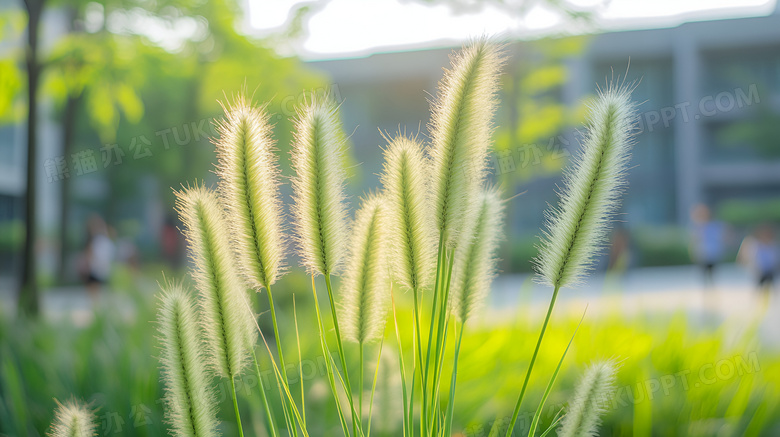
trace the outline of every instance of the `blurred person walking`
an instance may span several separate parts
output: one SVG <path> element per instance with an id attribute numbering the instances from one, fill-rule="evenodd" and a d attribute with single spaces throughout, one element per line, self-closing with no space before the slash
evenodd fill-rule
<path id="1" fill-rule="evenodd" d="M 769 224 L 765 224 L 757 228 L 753 234 L 747 236 L 743 241 L 740 247 L 738 255 L 738 261 L 747 267 L 754 273 L 756 280 L 757 290 L 767 295 L 772 290 L 774 283 L 774 278 L 780 263 L 780 252 L 777 245 L 773 228 Z"/>
<path id="2" fill-rule="evenodd" d="M 705 287 L 710 288 L 714 285 L 714 272 L 718 263 L 722 261 L 725 247 L 727 229 L 725 224 L 719 221 L 712 219 L 710 210 L 706 205 L 700 204 L 694 207 L 691 212 L 691 218 L 693 223 L 693 227 L 691 245 L 691 252 L 694 262 L 702 266 L 704 279 Z"/>
<path id="3" fill-rule="evenodd" d="M 97 300 L 102 286 L 107 283 L 112 271 L 115 254 L 115 246 L 109 235 L 109 229 L 105 221 L 97 214 L 92 214 L 87 221 L 87 228 L 88 238 L 83 256 L 82 267 L 82 272 L 86 285 L 87 291 L 94 304 Z"/>

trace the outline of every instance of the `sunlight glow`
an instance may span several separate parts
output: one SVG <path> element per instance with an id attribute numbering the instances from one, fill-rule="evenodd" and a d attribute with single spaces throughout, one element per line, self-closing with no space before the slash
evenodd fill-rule
<path id="1" fill-rule="evenodd" d="M 313 5 L 316 9 L 309 20 L 306 34 L 293 50 L 305 58 L 321 58 L 365 55 L 375 52 L 406 48 L 417 48 L 453 44 L 482 34 L 497 35 L 501 37 L 531 37 L 544 34 L 573 31 L 564 27 L 564 19 L 546 6 L 537 4 L 522 18 L 514 17 L 492 6 L 488 6 L 478 13 L 457 14 L 445 5 L 429 6 L 420 2 L 405 0 L 331 0 L 321 6 Z M 650 2 L 635 0 L 574 0 L 570 3 L 593 11 L 597 24 L 606 29 L 650 28 L 674 26 L 686 21 L 766 15 L 774 9 L 776 0 L 657 0 Z M 277 0 L 271 1 L 249 0 L 249 24 L 252 32 L 268 35 L 284 27 L 291 9 L 297 4 L 304 4 L 299 0 Z"/>

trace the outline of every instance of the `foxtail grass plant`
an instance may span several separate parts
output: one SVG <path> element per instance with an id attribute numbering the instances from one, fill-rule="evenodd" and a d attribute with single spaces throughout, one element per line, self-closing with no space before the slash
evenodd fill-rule
<path id="1" fill-rule="evenodd" d="M 252 313 L 248 309 L 248 298 L 238 277 L 229 243 L 223 209 L 216 193 L 202 186 L 195 185 L 176 192 L 177 201 L 176 207 L 184 226 L 184 232 L 190 247 L 191 257 L 195 266 L 192 273 L 200 294 L 201 321 L 206 341 L 206 355 L 211 369 L 218 375 L 227 379 L 230 383 L 239 434 L 243 435 L 235 388 L 235 378 L 241 374 L 249 363 L 250 350 L 254 347 L 257 337 Z"/>
<path id="2" fill-rule="evenodd" d="M 94 412 L 90 408 L 83 404 L 74 400 L 69 400 L 63 404 L 58 402 L 55 412 L 55 416 L 48 434 L 49 437 L 92 437 L 97 436 L 97 426 L 95 420 Z"/>
<path id="3" fill-rule="evenodd" d="M 460 241 L 470 239 L 469 235 L 461 236 L 464 227 L 474 212 L 474 201 L 478 196 L 487 173 L 487 155 L 491 145 L 492 117 L 498 103 L 497 94 L 501 69 L 504 63 L 504 55 L 500 47 L 483 38 L 472 43 L 451 59 L 452 65 L 439 84 L 439 94 L 432 103 L 430 129 L 431 143 L 429 149 L 431 164 L 429 182 L 435 229 L 439 236 L 436 278 L 431 307 L 431 319 L 425 356 L 419 375 L 421 379 L 421 401 L 422 407 L 421 434 L 426 435 L 432 432 L 439 415 L 434 409 L 438 398 L 438 378 L 445 348 L 450 304 L 450 283 L 456 247 Z"/>
<path id="4" fill-rule="evenodd" d="M 253 107 L 247 97 L 240 93 L 231 104 L 223 104 L 225 119 L 216 125 L 220 138 L 215 142 L 218 160 L 217 171 L 220 178 L 219 188 L 222 202 L 225 207 L 232 245 L 235 250 L 238 267 L 246 283 L 258 293 L 264 288 L 267 296 L 280 365 L 282 369 L 286 367 L 271 286 L 283 274 L 284 245 L 282 205 L 279 192 L 280 174 L 277 162 L 275 143 L 268 114 L 264 107 Z M 285 402 L 286 415 L 289 422 L 293 421 L 292 413 Z M 258 365 L 253 350 L 253 357 L 257 369 Z M 287 374 L 283 371 L 282 376 L 287 382 Z"/>
<path id="5" fill-rule="evenodd" d="M 453 294 L 451 309 L 452 314 L 461 324 L 456 340 L 453 362 L 453 368 L 449 393 L 449 400 L 445 416 L 444 435 L 450 435 L 454 405 L 459 353 L 465 325 L 467 321 L 483 304 L 489 292 L 492 281 L 496 273 L 496 254 L 502 233 L 501 231 L 504 213 L 504 202 L 501 198 L 499 190 L 495 188 L 489 188 L 482 191 L 478 197 L 476 210 L 466 227 L 471 238 L 459 244 L 456 255 L 457 270 L 452 284 Z"/>
<path id="6" fill-rule="evenodd" d="M 377 195 L 372 194 L 363 199 L 362 204 L 356 215 L 352 230 L 351 246 L 345 268 L 344 276 L 341 288 L 341 318 L 344 322 L 343 329 L 344 340 L 359 344 L 358 408 L 357 412 L 361 422 L 363 415 L 364 350 L 365 345 L 377 342 L 382 339 L 387 312 L 389 308 L 389 279 L 386 216 L 383 205 L 384 199 Z"/>
<path id="7" fill-rule="evenodd" d="M 346 140 L 336 105 L 330 98 L 318 99 L 312 97 L 312 101 L 297 113 L 291 161 L 295 174 L 292 180 L 294 202 L 293 211 L 297 241 L 302 262 L 312 276 L 322 274 L 325 279 L 338 351 L 343 371 L 343 378 L 352 413 L 353 433 L 357 434 L 359 427 L 352 400 L 352 391 L 330 275 L 340 272 L 346 258 L 348 235 L 346 200 L 344 193 L 346 174 L 344 167 Z"/>
<path id="8" fill-rule="evenodd" d="M 416 139 L 403 136 L 398 136 L 391 141 L 384 154 L 385 162 L 381 178 L 387 210 L 387 222 L 392 260 L 391 265 L 393 278 L 406 289 L 412 290 L 413 298 L 414 336 L 413 340 L 416 346 L 417 368 L 422 370 L 422 349 L 420 325 L 420 294 L 431 287 L 436 266 L 435 253 L 436 247 L 435 226 L 429 201 L 427 177 L 431 165 L 424 155 L 422 147 Z"/>
<path id="9" fill-rule="evenodd" d="M 177 437 L 211 437 L 218 436 L 215 399 L 211 386 L 211 378 L 206 369 L 198 319 L 192 299 L 182 286 L 177 284 L 164 284 L 157 320 L 160 342 L 162 346 L 160 356 L 162 378 L 165 383 L 165 399 L 167 410 L 166 415 L 173 435 Z"/>
<path id="10" fill-rule="evenodd" d="M 578 283 L 592 266 L 594 258 L 603 249 L 611 218 L 618 209 L 620 198 L 626 182 L 627 165 L 634 139 L 635 106 L 630 97 L 633 86 L 608 84 L 589 107 L 588 126 L 580 153 L 569 168 L 565 169 L 563 187 L 558 205 L 546 212 L 547 220 L 535 265 L 539 280 L 553 287 L 553 294 L 507 431 L 506 436 L 511 436 L 537 355 L 560 289 Z"/>
<path id="11" fill-rule="evenodd" d="M 377 363 L 381 358 L 388 308 L 392 308 L 401 384 L 404 437 L 443 437 L 452 434 L 459 353 L 464 330 L 483 304 L 497 270 L 496 251 L 501 238 L 505 203 L 499 190 L 487 184 L 487 154 L 491 147 L 492 121 L 504 55 L 501 47 L 480 38 L 453 56 L 432 105 L 429 142 L 406 136 L 387 137 L 379 192 L 364 197 L 351 224 L 345 194 L 347 141 L 336 104 L 328 98 L 311 98 L 297 110 L 291 150 L 292 234 L 300 261 L 310 276 L 319 343 L 325 362 L 327 379 L 344 437 L 369 437 L 377 375 L 374 371 L 368 403 L 368 425 L 363 427 L 365 346 L 377 344 Z M 234 382 L 252 360 L 262 381 L 255 350 L 258 334 L 268 352 L 284 410 L 284 425 L 274 423 L 263 389 L 261 393 L 269 436 L 310 434 L 306 419 L 306 392 L 301 385 L 300 408 L 290 389 L 271 287 L 284 271 L 285 221 L 282 212 L 278 158 L 267 111 L 241 95 L 224 106 L 225 118 L 218 126 L 217 146 L 219 185 L 217 192 L 198 185 L 177 192 L 177 205 L 193 260 L 198 312 L 181 287 L 166 285 L 159 316 L 163 350 L 163 375 L 168 395 L 178 401 L 167 405 L 174 435 L 213 435 L 215 403 L 211 395 L 211 374 L 230 380 L 239 436 L 243 435 Z M 586 273 L 606 234 L 610 217 L 616 211 L 631 143 L 633 109 L 629 87 L 606 87 L 591 106 L 588 130 L 580 155 L 566 172 L 559 205 L 550 211 L 535 267 L 540 278 L 554 290 L 506 435 L 510 437 L 560 288 L 576 284 Z M 274 359 L 246 294 L 247 289 L 267 293 L 279 360 Z M 404 339 L 396 316 L 394 291 L 412 294 L 414 309 L 410 339 Z M 322 317 L 316 288 L 316 276 L 324 276 L 333 329 Z M 439 394 L 445 370 L 452 370 L 447 399 Z M 353 389 L 348 366 L 358 361 L 357 397 Z M 563 362 L 562 357 L 540 404 L 540 412 Z M 300 359 L 298 315 L 294 308 L 295 332 Z M 357 357 L 344 347 L 344 343 L 357 343 Z M 410 345 L 414 357 L 405 360 L 403 350 Z M 335 336 L 338 359 L 329 351 Z M 337 290 L 331 279 L 342 275 Z M 566 417 L 574 421 L 574 408 L 575 402 Z"/>
<path id="12" fill-rule="evenodd" d="M 610 360 L 595 363 L 588 367 L 577 386 L 573 397 L 564 416 L 558 433 L 558 437 L 593 437 L 598 435 L 598 427 L 615 387 L 616 364 Z"/>

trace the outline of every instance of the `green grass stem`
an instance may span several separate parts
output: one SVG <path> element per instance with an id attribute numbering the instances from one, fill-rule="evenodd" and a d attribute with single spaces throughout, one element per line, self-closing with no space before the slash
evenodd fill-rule
<path id="1" fill-rule="evenodd" d="M 240 437 L 244 436 L 241 422 L 235 386 L 235 379 L 234 376 L 231 380 L 231 393 L 235 412 L 237 425 L 239 434 Z"/>
<path id="2" fill-rule="evenodd" d="M 507 430 L 506 437 L 511 437 L 513 429 L 518 417 L 521 405 L 537 356 L 547 327 L 560 289 L 560 287 L 555 287 L 546 315 L 535 349 L 528 367 L 522 388 L 514 409 L 512 417 L 509 426 Z"/>

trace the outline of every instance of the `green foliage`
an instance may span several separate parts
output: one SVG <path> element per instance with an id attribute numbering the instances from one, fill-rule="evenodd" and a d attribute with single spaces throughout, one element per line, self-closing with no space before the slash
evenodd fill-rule
<path id="1" fill-rule="evenodd" d="M 566 130 L 583 123 L 586 106 L 567 107 L 559 103 L 564 84 L 569 80 L 565 60 L 580 54 L 585 48 L 587 37 L 577 36 L 524 42 L 520 45 L 517 57 L 520 61 L 508 65 L 507 69 L 509 73 L 502 78 L 502 109 L 498 114 L 499 125 L 495 133 L 495 152 L 499 155 L 518 156 L 518 153 L 533 153 L 525 147 L 550 152 L 550 146 L 564 146 L 559 138 Z M 517 162 L 514 171 L 498 171 L 499 179 L 505 183 L 524 182 L 533 177 L 557 174 L 565 162 L 557 153 L 541 153 L 538 157 L 538 166 L 533 159 L 534 165 L 521 165 Z"/>
<path id="2" fill-rule="evenodd" d="M 16 252 L 22 247 L 24 236 L 25 223 L 21 220 L 14 220 L 12 221 L 0 222 L 0 251 L 9 252 Z"/>
<path id="3" fill-rule="evenodd" d="M 780 199 L 775 198 L 763 200 L 737 199 L 728 200 L 719 204 L 717 208 L 716 215 L 719 219 L 736 226 L 754 226 L 769 222 L 776 222 L 780 221 Z"/>
<path id="4" fill-rule="evenodd" d="M 646 410 L 650 413 L 640 424 L 646 435 L 675 435 L 710 436 L 721 430 L 729 435 L 770 436 L 780 432 L 780 353 L 759 347 L 758 333 L 752 328 L 735 337 L 736 327 L 731 323 L 703 329 L 684 315 L 628 317 L 617 312 L 612 312 L 586 317 L 569 352 L 568 364 L 564 365 L 542 415 L 540 429 L 546 429 L 559 409 L 570 399 L 583 366 L 595 358 L 616 357 L 622 360 L 616 383 L 618 388 L 603 419 L 602 435 L 634 436 L 634 410 Z M 132 301 L 133 317 L 101 316 L 84 326 L 74 326 L 70 318 L 36 322 L 3 318 L 0 322 L 2 366 L 0 378 L 0 433 L 12 436 L 42 436 L 53 418 L 54 398 L 65 399 L 72 394 L 94 404 L 99 424 L 107 418 L 124 420 L 119 436 L 168 436 L 163 416 L 157 359 L 159 352 L 152 322 L 156 305 L 148 292 Z M 538 331 L 538 309 L 523 304 L 516 313 L 510 311 L 503 317 L 493 317 L 489 325 L 476 323 L 464 335 L 459 367 L 453 431 L 471 435 L 486 434 L 496 419 L 505 425 L 505 415 L 513 402 Z M 334 404 L 325 392 L 327 385 L 318 339 L 304 335 L 301 342 L 308 425 L 327 436 L 341 433 Z M 537 366 L 554 370 L 580 319 L 579 311 L 556 317 L 546 335 L 546 347 L 541 350 Z M 249 413 L 262 411 L 255 379 L 247 377 L 238 390 L 240 403 Z M 286 275 L 277 286 L 282 308 L 292 304 L 280 298 L 305 288 L 308 280 L 303 274 Z M 411 332 L 413 321 L 411 294 L 406 293 L 397 302 L 399 328 L 403 336 Z M 260 362 L 273 410 L 282 418 L 267 357 Z M 550 372 L 540 372 L 531 379 L 527 398 L 534 401 L 542 397 Z M 262 418 L 257 414 L 247 414 L 243 421 L 250 435 L 261 435 Z M 384 423 L 384 414 L 395 414 L 402 408 L 396 396 L 393 410 L 374 407 L 375 423 Z M 232 421 L 224 386 L 220 386 L 221 419 Z M 384 377 L 394 382 L 398 368 L 381 365 L 377 397 Z M 313 308 L 299 300 L 298 314 L 301 321 L 314 320 Z M 280 318 L 281 332 L 295 332 L 291 316 Z M 517 429 L 530 425 L 533 408 L 522 413 Z M 292 388 L 299 390 L 297 372 L 290 371 Z M 412 358 L 412 344 L 408 343 L 403 355 Z M 232 435 L 230 427 L 223 428 L 223 435 Z M 388 329 L 386 342 L 396 335 Z M 100 435 L 106 435 L 106 428 L 98 428 Z M 105 304 L 122 308 L 111 300 Z"/>
<path id="5" fill-rule="evenodd" d="M 0 123 L 5 123 L 18 120 L 24 112 L 26 105 L 23 105 L 19 96 L 23 87 L 24 80 L 22 75 L 18 68 L 14 59 L 0 59 Z"/>
<path id="6" fill-rule="evenodd" d="M 144 116 L 144 106 L 136 90 L 144 87 L 145 83 L 144 68 L 139 68 L 148 56 L 164 56 L 162 50 L 150 47 L 139 37 L 114 35 L 103 32 L 95 34 L 81 33 L 66 34 L 63 38 L 59 39 L 49 56 L 47 72 L 42 88 L 43 92 L 61 104 L 65 98 L 77 98 L 83 95 L 90 126 L 97 132 L 102 142 L 115 142 L 121 115 L 130 124 L 137 124 Z"/>
<path id="7" fill-rule="evenodd" d="M 689 234 L 685 229 L 674 227 L 641 227 L 631 233 L 633 244 L 638 257 L 637 264 L 643 266 L 658 266 L 681 265 L 689 264 L 691 261 L 691 255 L 689 249 Z"/>

